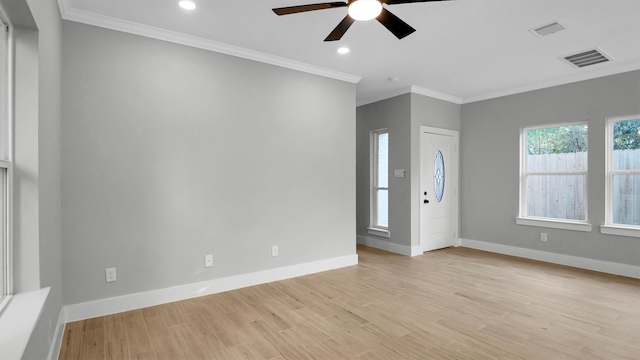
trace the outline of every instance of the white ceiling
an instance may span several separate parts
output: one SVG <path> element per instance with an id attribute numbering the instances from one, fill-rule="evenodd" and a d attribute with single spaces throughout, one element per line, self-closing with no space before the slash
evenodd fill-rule
<path id="1" fill-rule="evenodd" d="M 640 0 L 457 0 L 384 6 L 418 31 L 399 41 L 376 20 L 354 23 L 341 40 L 336 42 L 322 42 L 346 14 L 346 7 L 281 16 L 274 15 L 272 8 L 324 2 L 320 0 L 193 0 L 197 5 L 197 10 L 189 11 L 177 7 L 178 0 L 58 0 L 63 18 L 181 43 L 333 77 L 357 83 L 357 101 L 359 105 L 412 91 L 459 103 L 464 103 L 633 70 L 640 69 Z M 597 47 L 614 61 L 579 69 L 564 61 L 562 57 Z M 554 21 L 562 22 L 566 30 L 544 37 L 535 37 L 529 30 Z M 336 51 L 341 45 L 351 48 L 350 54 L 340 55 Z M 399 78 L 395 83 L 388 80 L 393 77 Z"/>

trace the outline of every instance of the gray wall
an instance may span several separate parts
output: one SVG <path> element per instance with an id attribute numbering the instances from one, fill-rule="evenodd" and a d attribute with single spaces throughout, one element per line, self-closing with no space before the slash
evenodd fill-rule
<path id="1" fill-rule="evenodd" d="M 336 257 L 355 254 L 355 85 L 234 57 L 67 21 L 63 22 L 62 193 L 64 303 L 76 303 Z M 118 281 L 107 284 L 104 280 L 106 267 L 117 267 Z M 214 254 L 214 267 L 204 269 L 204 254 Z M 280 256 L 270 257 L 271 244 L 280 246 Z"/>
<path id="2" fill-rule="evenodd" d="M 601 235 L 599 227 L 605 220 L 604 202 L 605 198 L 605 118 L 640 113 L 640 71 L 626 73 L 462 105 L 461 158 L 461 237 L 476 240 L 626 264 L 640 265 L 640 243 L 637 238 Z M 581 121 L 587 121 L 589 126 L 588 220 L 593 226 L 592 232 L 582 232 L 516 225 L 515 218 L 518 214 L 519 160 L 519 136 L 521 127 Z M 548 233 L 548 242 L 539 242 L 540 232 Z"/>
<path id="3" fill-rule="evenodd" d="M 18 292 L 34 290 L 47 287 L 51 289 L 38 322 L 24 354 L 24 359 L 39 359 L 46 358 L 50 350 L 63 302 L 61 257 L 60 178 L 61 165 L 60 154 L 60 67 L 61 61 L 60 30 L 61 20 L 56 1 L 26 0 L 20 6 L 27 4 L 38 31 L 23 29 L 17 31 L 16 58 L 17 73 L 16 90 L 15 158 L 14 175 L 15 182 L 14 269 L 14 291 Z M 26 26 L 30 21 L 24 21 L 22 26 Z"/>
<path id="4" fill-rule="evenodd" d="M 420 126 L 426 126 L 450 130 L 460 131 L 461 121 L 461 105 L 417 94 L 411 93 L 411 117 L 412 121 L 411 130 L 411 167 L 413 171 L 410 173 L 411 181 L 411 189 L 410 194 L 414 194 L 410 197 L 411 215 L 411 246 L 420 246 L 420 208 L 421 204 L 420 189 Z"/>
<path id="5" fill-rule="evenodd" d="M 357 107 L 357 229 L 358 235 L 391 242 L 409 247 L 419 245 L 419 177 L 420 126 L 428 126 L 453 130 L 460 130 L 460 105 L 416 94 L 411 93 Z M 370 154 L 369 135 L 371 131 L 388 127 L 390 148 L 389 169 L 389 230 L 391 235 L 389 239 L 368 234 L 366 229 L 369 225 L 370 201 Z M 393 169 L 406 169 L 406 178 L 393 178 Z"/>
<path id="6" fill-rule="evenodd" d="M 357 140 L 357 234 L 403 245 L 410 246 L 411 241 L 410 234 L 409 202 L 410 182 L 410 146 L 411 102 L 410 93 L 363 106 L 357 107 Z M 389 134 L 389 228 L 391 237 L 389 239 L 368 234 L 366 229 L 369 225 L 370 207 L 370 131 L 387 127 Z M 393 169 L 407 169 L 407 178 L 393 178 Z"/>

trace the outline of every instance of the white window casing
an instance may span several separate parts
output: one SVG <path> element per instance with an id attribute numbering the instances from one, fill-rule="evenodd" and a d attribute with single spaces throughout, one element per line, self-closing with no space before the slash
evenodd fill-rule
<path id="1" fill-rule="evenodd" d="M 640 237 L 640 226 L 629 224 L 614 223 L 614 193 L 614 183 L 613 178 L 617 175 L 625 175 L 640 176 L 640 167 L 635 166 L 631 169 L 614 169 L 614 124 L 623 121 L 640 119 L 640 113 L 635 115 L 623 116 L 608 118 L 606 125 L 606 132 L 605 147 L 606 151 L 605 164 L 606 173 L 605 182 L 605 223 L 599 227 L 602 234 L 635 237 Z M 640 212 L 640 203 L 637 208 Z M 640 152 L 640 150 L 632 150 L 635 152 Z"/>
<path id="2" fill-rule="evenodd" d="M 527 164 L 528 159 L 534 159 L 528 156 L 527 132 L 533 130 L 556 129 L 581 125 L 587 126 L 587 123 L 565 123 L 523 128 L 520 133 L 520 175 L 519 198 L 519 214 L 516 218 L 516 223 L 520 225 L 534 226 L 579 231 L 591 231 L 592 226 L 588 222 L 588 182 L 587 151 L 577 153 L 585 159 L 580 160 L 582 165 L 577 168 L 553 169 L 539 169 Z M 570 196 L 580 196 L 579 201 L 583 204 L 580 208 L 585 214 L 577 218 L 572 218 L 568 214 L 564 217 L 551 214 L 539 214 L 535 211 L 529 213 L 528 201 L 532 198 L 549 202 L 560 189 L 548 187 L 538 193 L 528 187 L 528 179 L 535 180 L 536 177 L 542 179 L 553 177 L 560 179 L 569 179 L 567 181 L 583 179 L 579 191 L 569 186 L 566 188 L 576 192 Z M 547 157 L 571 157 L 570 153 L 551 154 L 547 153 Z"/>
<path id="3" fill-rule="evenodd" d="M 389 134 L 387 129 L 380 129 L 371 132 L 370 169 L 370 225 L 367 233 L 378 236 L 385 237 L 390 237 L 388 222 L 388 196 L 389 192 L 388 181 L 388 154 Z"/>
<path id="4" fill-rule="evenodd" d="M 1 46 L 2 46 L 0 65 L 1 70 L 0 79 L 2 86 L 0 93 L 1 100 L 0 127 L 0 254 L 0 278 L 0 312 L 8 303 L 13 293 L 13 267 L 12 258 L 13 254 L 12 231 L 12 208 L 13 170 L 12 166 L 13 152 L 13 94 L 14 83 L 13 62 L 13 29 L 8 24 L 2 11 L 0 11 L 0 32 L 2 36 Z"/>

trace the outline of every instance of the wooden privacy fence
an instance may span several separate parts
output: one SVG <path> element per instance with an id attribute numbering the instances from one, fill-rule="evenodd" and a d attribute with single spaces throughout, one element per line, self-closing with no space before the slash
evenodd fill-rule
<path id="1" fill-rule="evenodd" d="M 640 225 L 640 175 L 620 174 L 614 174 L 612 184 L 613 204 L 612 211 L 613 223 L 632 225 Z M 613 151 L 613 170 L 623 170 L 640 169 L 640 148 L 633 150 L 617 150 Z"/>
<path id="2" fill-rule="evenodd" d="M 585 202 L 586 180 L 585 175 L 528 175 L 527 180 L 527 214 L 531 216 L 578 220 L 584 220 L 586 212 Z M 527 155 L 527 172 L 548 171 L 583 171 L 587 169 L 587 152 L 574 153 Z"/>
<path id="3" fill-rule="evenodd" d="M 527 215 L 531 216 L 577 220 L 585 220 L 586 212 L 586 177 L 582 175 L 568 175 L 529 175 L 527 179 Z M 614 207 L 612 208 L 613 222 L 623 224 L 640 225 L 640 175 L 619 174 L 613 176 L 612 189 Z M 587 167 L 587 153 L 583 152 L 576 153 L 527 155 L 527 172 L 548 171 L 585 171 Z M 635 169 L 640 169 L 640 149 L 634 150 L 613 150 L 614 159 L 613 163 L 616 170 Z"/>

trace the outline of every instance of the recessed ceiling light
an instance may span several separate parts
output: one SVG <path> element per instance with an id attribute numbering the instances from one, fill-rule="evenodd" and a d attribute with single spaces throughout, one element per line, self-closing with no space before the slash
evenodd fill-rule
<path id="1" fill-rule="evenodd" d="M 183 8 L 188 10 L 192 10 L 196 8 L 196 6 L 194 2 L 186 0 L 184 0 L 179 2 L 179 6 Z"/>
<path id="2" fill-rule="evenodd" d="M 337 49 L 337 52 L 341 54 L 346 54 L 350 52 L 350 49 L 346 47 L 341 47 Z"/>

